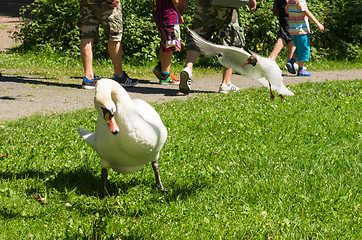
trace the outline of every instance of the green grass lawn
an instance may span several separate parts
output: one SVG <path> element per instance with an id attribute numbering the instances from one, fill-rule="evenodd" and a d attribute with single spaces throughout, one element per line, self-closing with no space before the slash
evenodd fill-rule
<path id="1" fill-rule="evenodd" d="M 296 95 L 282 100 L 270 100 L 265 88 L 247 89 L 238 93 L 222 94 L 199 94 L 187 101 L 176 101 L 154 105 L 168 129 L 169 136 L 159 160 L 162 180 L 169 191 L 161 191 L 154 188 L 155 182 L 150 163 L 135 173 L 123 175 L 110 171 L 108 184 L 110 196 L 102 198 L 99 157 L 81 138 L 75 129 L 79 126 L 90 131 L 95 129 L 96 114 L 94 109 L 86 109 L 71 113 L 44 116 L 38 115 L 1 124 L 0 130 L 0 239 L 225 239 L 361 239 L 362 183 L 361 173 L 362 155 L 362 80 L 317 83 L 308 83 L 288 86 Z M 42 204 L 33 198 L 34 194 L 41 194 L 46 203 Z"/>

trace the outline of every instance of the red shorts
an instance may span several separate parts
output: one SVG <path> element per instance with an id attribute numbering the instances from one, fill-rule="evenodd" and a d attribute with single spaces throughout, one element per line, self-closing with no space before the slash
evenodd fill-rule
<path id="1" fill-rule="evenodd" d="M 168 52 L 172 51 L 173 52 L 180 51 L 181 49 L 181 37 L 179 25 L 174 25 L 172 26 L 168 26 L 158 27 L 159 32 L 161 36 L 161 45 L 162 49 L 164 52 Z"/>

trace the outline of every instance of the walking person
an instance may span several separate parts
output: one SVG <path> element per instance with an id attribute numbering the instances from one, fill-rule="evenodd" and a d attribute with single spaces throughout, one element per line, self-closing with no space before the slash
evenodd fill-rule
<path id="1" fill-rule="evenodd" d="M 159 60 L 158 64 L 153 71 L 156 76 L 159 80 L 160 84 L 179 84 L 180 81 L 173 75 L 170 72 L 171 63 L 173 52 L 181 51 L 181 37 L 180 28 L 179 24 L 183 24 L 183 18 L 182 16 L 187 5 L 187 0 L 153 0 L 153 16 L 157 27 L 161 37 L 161 44 L 159 56 Z"/>
<path id="2" fill-rule="evenodd" d="M 304 62 L 309 61 L 310 53 L 310 28 L 308 19 L 315 23 L 322 32 L 324 27 L 314 16 L 308 9 L 307 4 L 305 0 L 286 0 L 288 5 L 287 6 L 287 12 L 289 12 L 289 16 L 290 32 L 293 38 L 294 45 L 296 46 L 295 52 L 292 58 L 288 61 L 286 65 L 289 72 L 295 74 L 296 72 L 294 67 L 294 63 L 298 60 L 298 69 L 297 76 L 311 76 L 312 73 L 304 69 Z"/>
<path id="3" fill-rule="evenodd" d="M 108 51 L 112 60 L 114 72 L 113 79 L 119 83 L 122 87 L 130 87 L 137 84 L 138 80 L 129 78 L 122 68 L 122 43 L 121 45 L 123 27 L 122 18 L 122 8 L 119 0 L 79 0 L 80 10 L 80 34 L 81 40 L 80 47 L 81 57 L 83 64 L 85 75 L 83 79 L 82 86 L 85 89 L 94 89 L 97 82 L 100 78 L 94 74 L 92 65 L 93 61 L 93 45 L 99 38 L 99 33 L 98 29 L 100 25 L 103 27 L 106 37 L 108 41 L 107 45 Z"/>
<path id="4" fill-rule="evenodd" d="M 216 4 L 209 0 L 195 0 L 194 16 L 193 20 L 192 29 L 205 40 L 210 41 L 215 31 L 217 32 L 220 38 L 220 43 L 224 45 L 242 47 L 245 45 L 245 39 L 242 26 L 241 26 L 238 7 L 222 6 L 222 1 Z M 187 45 L 186 62 L 185 67 L 180 74 L 180 83 L 179 88 L 182 93 L 189 94 L 191 88 L 192 76 L 192 71 L 194 63 L 200 55 L 200 51 L 190 36 L 188 36 Z M 223 67 L 223 75 L 222 82 L 219 88 L 219 92 L 223 93 L 227 93 L 230 91 L 237 91 L 240 89 L 230 82 L 232 72 L 232 68 Z M 252 11 L 256 9 L 256 0 L 248 0 L 249 6 Z"/>
<path id="5" fill-rule="evenodd" d="M 292 37 L 289 31 L 289 15 L 286 11 L 287 4 L 286 0 L 274 0 L 273 9 L 273 14 L 278 17 L 279 25 L 279 31 L 277 34 L 277 40 L 275 45 L 269 57 L 270 59 L 275 60 L 286 43 L 287 45 L 288 53 L 287 57 L 287 61 L 289 61 L 292 57 L 295 50 L 295 48 Z"/>

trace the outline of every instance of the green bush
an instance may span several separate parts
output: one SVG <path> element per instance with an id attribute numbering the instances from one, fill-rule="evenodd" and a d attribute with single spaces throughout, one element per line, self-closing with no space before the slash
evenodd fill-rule
<path id="1" fill-rule="evenodd" d="M 35 51 L 59 51 L 73 57 L 79 57 L 79 35 L 78 22 L 79 6 L 77 0 L 38 0 L 21 11 L 22 16 L 29 15 L 33 21 L 25 21 L 20 27 L 20 32 L 16 35 L 23 43 L 20 49 Z M 320 58 L 349 59 L 360 59 L 360 50 L 362 34 L 361 20 L 361 4 L 359 0 L 344 1 L 340 0 L 333 1 L 325 0 L 308 0 L 309 9 L 325 27 L 325 31 L 321 32 L 314 24 L 310 23 L 312 32 L 311 39 L 312 52 L 311 57 L 316 60 Z M 123 38 L 124 60 L 131 63 L 144 64 L 157 59 L 160 43 L 160 39 L 152 15 L 152 2 L 148 0 L 133 1 L 129 0 L 122 0 L 124 28 Z M 263 55 L 268 56 L 274 45 L 279 26 L 277 18 L 272 15 L 273 0 L 257 0 L 258 6 L 257 10 L 250 13 L 247 6 L 240 10 L 242 24 L 245 30 L 247 43 L 246 47 Z M 186 30 L 185 25 L 191 26 L 193 15 L 193 1 L 189 1 L 189 10 L 185 14 L 185 24 L 181 25 L 183 47 L 180 53 L 175 54 L 174 61 L 183 61 L 186 53 Z M 95 47 L 94 54 L 96 58 L 108 58 L 104 35 L 101 35 L 100 41 Z"/>
<path id="2" fill-rule="evenodd" d="M 319 40 L 317 46 L 325 49 L 329 51 L 329 56 L 335 58 L 344 59 L 342 58 L 353 59 L 360 58 L 360 51 L 362 36 L 362 18 L 361 14 L 362 8 L 361 0 L 352 0 L 348 1 L 340 0 L 335 0 L 328 8 L 324 7 L 326 11 L 323 15 L 326 29 L 326 33 L 322 35 L 320 33 L 315 37 Z"/>
<path id="3" fill-rule="evenodd" d="M 62 52 L 69 53 L 72 55 L 79 55 L 79 45 L 78 22 L 79 6 L 77 0 L 36 0 L 35 2 L 20 10 L 21 17 L 23 15 L 24 22 L 20 27 L 20 32 L 15 36 L 23 42 L 22 49 L 36 51 L 44 49 L 44 48 Z M 30 14 L 32 21 L 28 21 L 25 16 Z"/>

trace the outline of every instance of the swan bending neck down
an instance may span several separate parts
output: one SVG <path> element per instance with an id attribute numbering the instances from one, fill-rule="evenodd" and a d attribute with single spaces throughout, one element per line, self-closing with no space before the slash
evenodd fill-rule
<path id="1" fill-rule="evenodd" d="M 125 174 L 133 172 L 143 167 L 146 163 L 151 162 L 155 175 L 157 187 L 164 189 L 160 176 L 158 162 L 159 154 L 167 138 L 167 131 L 159 115 L 152 106 L 140 99 L 132 100 L 124 88 L 114 81 L 110 79 L 102 79 L 97 82 L 94 101 L 98 116 L 95 132 L 91 132 L 78 128 L 78 132 L 86 142 L 89 145 L 97 152 L 100 157 L 102 169 L 102 178 L 104 190 L 107 193 L 106 182 L 108 174 L 107 170 L 108 166 L 118 172 Z"/>

